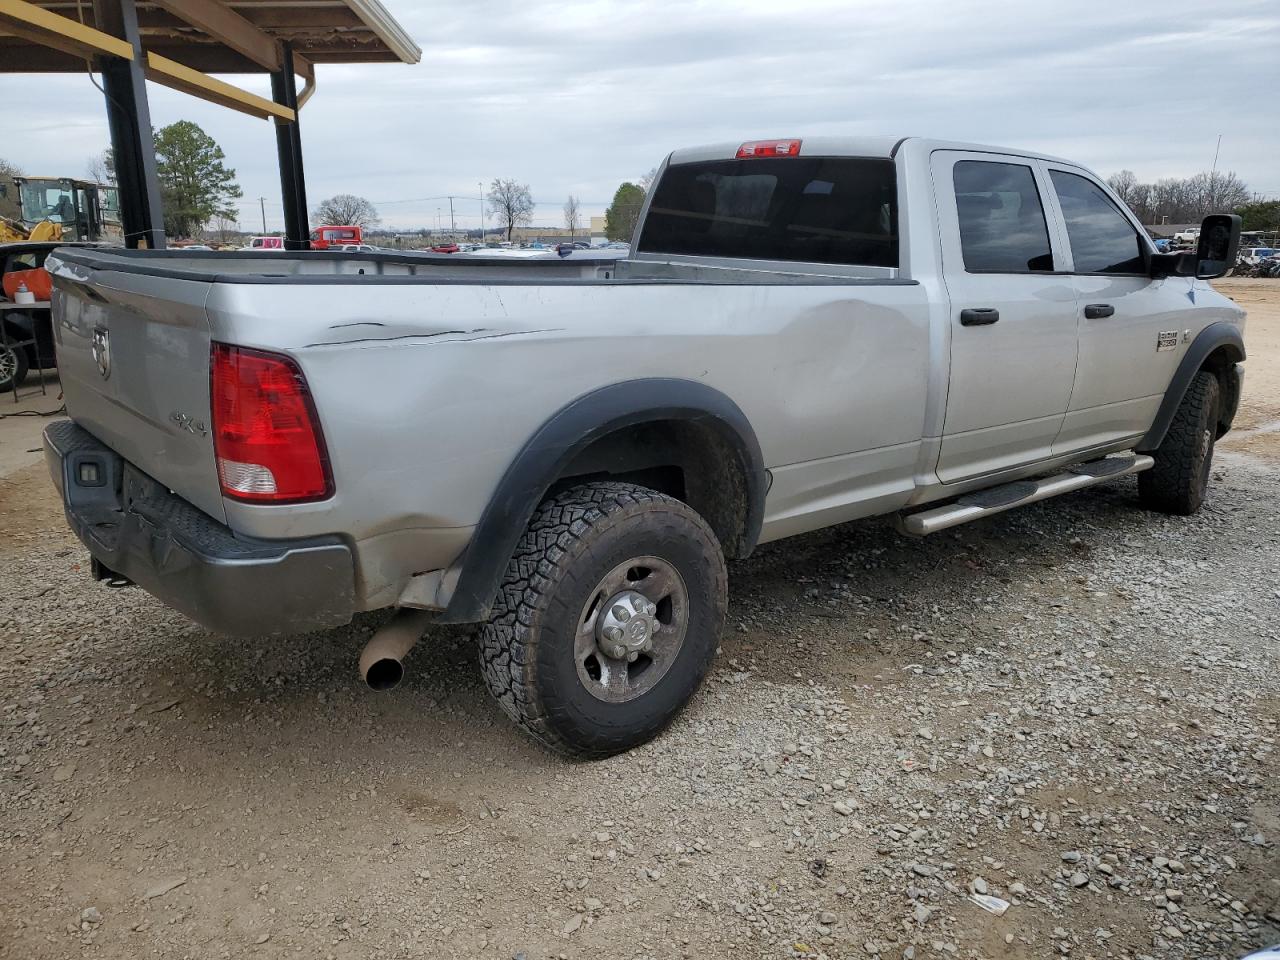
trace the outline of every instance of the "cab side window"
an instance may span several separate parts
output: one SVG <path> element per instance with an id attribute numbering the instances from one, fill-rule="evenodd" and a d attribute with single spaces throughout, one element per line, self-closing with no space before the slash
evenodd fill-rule
<path id="1" fill-rule="evenodd" d="M 1127 274 L 1147 274 L 1142 242 L 1138 233 L 1102 189 L 1085 177 L 1053 169 L 1051 177 L 1064 217 L 1076 273 Z"/>
<path id="2" fill-rule="evenodd" d="M 1054 266 L 1045 214 L 1031 166 L 1012 163 L 964 160 L 955 163 L 953 173 L 963 259 L 966 271 L 1010 273 L 1053 272 Z"/>

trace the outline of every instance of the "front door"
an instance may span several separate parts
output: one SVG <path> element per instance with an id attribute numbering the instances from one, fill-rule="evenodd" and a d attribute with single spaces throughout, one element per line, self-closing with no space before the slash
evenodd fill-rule
<path id="1" fill-rule="evenodd" d="M 946 483 L 998 472 L 1049 457 L 1069 405 L 1077 358 L 1076 293 L 1069 276 L 1055 274 L 1063 259 L 1058 234 L 1046 212 L 1047 175 L 1038 160 L 975 152 L 943 151 L 934 152 L 931 163 L 940 220 L 944 276 L 950 303 L 951 339 L 950 380 L 937 475 Z"/>
<path id="2" fill-rule="evenodd" d="M 1078 301 L 1079 359 L 1071 400 L 1062 430 L 1053 447 L 1055 454 L 1065 454 L 1139 437 L 1149 428 L 1184 350 L 1180 312 L 1192 305 L 1192 284 L 1185 278 L 1150 279 L 1147 266 L 1150 244 L 1136 223 L 1092 176 L 1077 168 L 1049 162 L 1047 168 L 1060 218 L 1067 234 L 1069 261 Z"/>

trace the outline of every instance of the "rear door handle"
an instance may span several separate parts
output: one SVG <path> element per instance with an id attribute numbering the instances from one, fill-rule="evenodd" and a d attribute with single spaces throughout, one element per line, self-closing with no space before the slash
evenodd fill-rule
<path id="1" fill-rule="evenodd" d="M 1090 304 L 1085 306 L 1084 311 L 1084 315 L 1086 319 L 1100 319 L 1110 317 L 1114 314 L 1115 310 L 1113 306 L 1109 304 Z"/>
<path id="2" fill-rule="evenodd" d="M 965 326 L 974 326 L 994 324 L 999 320 L 999 311 L 995 308 L 967 308 L 960 311 L 960 323 Z"/>

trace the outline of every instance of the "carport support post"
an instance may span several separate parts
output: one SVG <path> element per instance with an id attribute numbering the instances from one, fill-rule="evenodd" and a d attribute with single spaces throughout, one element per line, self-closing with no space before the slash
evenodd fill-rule
<path id="1" fill-rule="evenodd" d="M 98 58 L 98 67 L 102 73 L 125 244 L 131 248 L 164 249 L 166 244 L 151 122 L 143 69 L 145 55 L 141 43 L 134 0 L 94 0 L 96 22 L 103 31 L 119 37 L 134 46 L 133 61 L 105 55 Z"/>
<path id="2" fill-rule="evenodd" d="M 309 250 L 309 231 L 302 154 L 298 118 L 298 108 L 292 44 L 283 43 L 281 53 L 281 69 L 272 74 L 272 92 L 274 101 L 295 111 L 292 123 L 274 117 L 285 221 L 285 248 L 292 250 Z"/>

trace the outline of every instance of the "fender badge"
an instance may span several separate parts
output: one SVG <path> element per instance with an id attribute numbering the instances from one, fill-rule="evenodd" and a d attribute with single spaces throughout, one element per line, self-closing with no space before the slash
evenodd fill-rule
<path id="1" fill-rule="evenodd" d="M 1175 330 L 1171 331 L 1161 331 L 1158 333 L 1157 340 L 1156 352 L 1174 351 L 1179 341 L 1179 332 Z"/>

